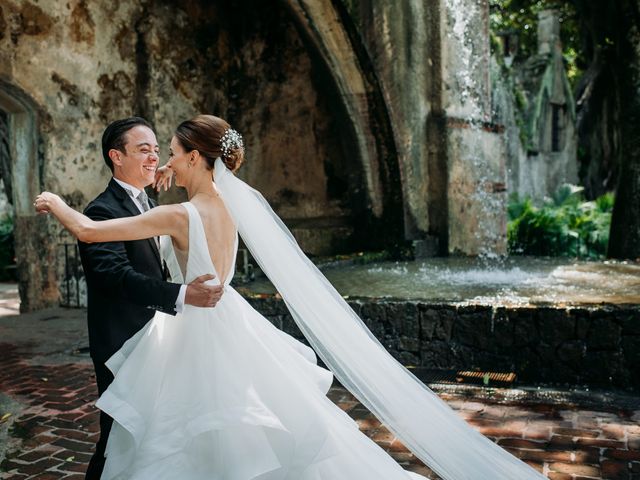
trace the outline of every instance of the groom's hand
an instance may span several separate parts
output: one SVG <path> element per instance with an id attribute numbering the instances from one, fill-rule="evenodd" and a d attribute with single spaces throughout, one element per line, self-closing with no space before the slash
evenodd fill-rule
<path id="1" fill-rule="evenodd" d="M 188 284 L 185 296 L 185 304 L 200 307 L 214 307 L 220 299 L 223 293 L 223 287 L 220 285 L 207 285 L 205 282 L 215 278 L 215 275 L 207 274 L 198 277 Z"/>

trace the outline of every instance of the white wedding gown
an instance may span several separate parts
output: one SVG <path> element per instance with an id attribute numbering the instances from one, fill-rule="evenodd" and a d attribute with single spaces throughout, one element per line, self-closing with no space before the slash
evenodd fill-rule
<path id="1" fill-rule="evenodd" d="M 325 396 L 334 378 L 331 372 L 317 366 L 313 350 L 278 329 L 248 304 L 228 283 L 233 276 L 232 270 L 224 281 L 225 293 L 214 309 L 185 306 L 183 313 L 174 317 L 159 312 L 139 333 L 128 341 L 106 364 L 116 377 L 96 405 L 114 419 L 106 451 L 106 464 L 101 479 L 196 480 L 395 480 L 425 479 L 419 475 L 405 471 L 383 450 L 359 430 L 356 423 Z M 200 215 L 192 203 L 183 203 L 189 214 L 189 250 L 183 275 L 186 283 L 203 274 L 216 273 L 210 256 Z"/>

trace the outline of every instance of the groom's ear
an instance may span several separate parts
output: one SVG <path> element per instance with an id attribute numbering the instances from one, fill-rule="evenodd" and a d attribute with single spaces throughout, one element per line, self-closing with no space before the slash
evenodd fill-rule
<path id="1" fill-rule="evenodd" d="M 109 157 L 111 160 L 114 166 L 122 166 L 122 162 L 121 157 L 122 153 L 116 149 L 110 149 L 108 153 Z"/>

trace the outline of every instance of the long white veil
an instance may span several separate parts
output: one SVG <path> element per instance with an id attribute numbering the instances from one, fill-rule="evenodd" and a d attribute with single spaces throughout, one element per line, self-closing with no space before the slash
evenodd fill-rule
<path id="1" fill-rule="evenodd" d="M 292 235 L 260 193 L 235 176 L 217 159 L 215 165 L 215 183 L 237 225 L 239 233 L 255 259 L 282 296 L 296 323 L 314 349 L 343 385 L 386 425 L 415 455 L 445 480 L 539 480 L 545 477 L 470 427 L 432 391 L 390 355 L 341 296 L 303 253 Z"/>

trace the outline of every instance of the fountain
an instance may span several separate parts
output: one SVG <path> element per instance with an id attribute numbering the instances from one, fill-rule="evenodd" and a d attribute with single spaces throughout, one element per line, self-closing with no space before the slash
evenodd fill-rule
<path id="1" fill-rule="evenodd" d="M 536 257 L 506 257 L 499 262 L 482 258 L 441 257 L 426 260 L 407 262 L 383 262 L 372 264 L 352 264 L 323 268 L 325 275 L 341 294 L 348 298 L 402 299 L 431 302 L 444 302 L 456 305 L 481 305 L 495 308 L 508 307 L 514 308 L 542 306 L 583 307 L 605 304 L 626 305 L 640 304 L 640 265 L 627 262 L 608 261 L 604 262 L 573 262 L 560 258 Z M 248 285 L 248 291 L 254 294 L 275 294 L 275 288 L 263 277 Z"/>

